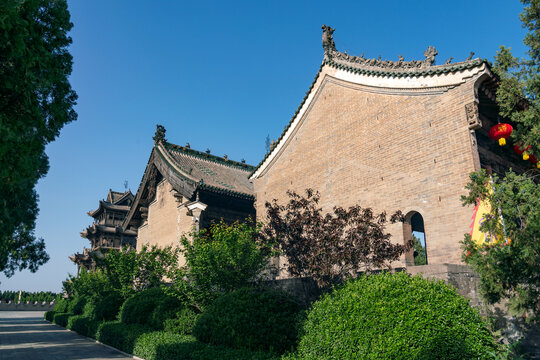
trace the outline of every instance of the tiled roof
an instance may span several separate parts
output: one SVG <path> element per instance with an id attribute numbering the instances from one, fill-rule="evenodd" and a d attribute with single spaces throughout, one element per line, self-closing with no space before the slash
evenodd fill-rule
<path id="1" fill-rule="evenodd" d="M 407 69 L 401 68 L 395 69 L 372 66 L 366 66 L 342 60 L 335 60 L 332 58 L 324 60 L 323 64 L 326 64 L 337 69 L 348 71 L 352 73 L 375 76 L 396 77 L 414 77 L 444 74 L 471 69 L 480 65 L 488 61 L 479 58 L 462 62 L 440 65 L 435 65 L 424 67 Z"/>
<path id="2" fill-rule="evenodd" d="M 202 152 L 189 148 L 172 144 L 166 142 L 162 142 L 164 148 L 170 157 L 174 161 L 174 165 L 181 170 L 183 178 L 188 181 L 195 182 L 200 187 L 208 190 L 231 194 L 237 193 L 252 196 L 253 192 L 253 186 L 248 177 L 250 172 L 254 170 L 253 166 L 240 162 Z"/>

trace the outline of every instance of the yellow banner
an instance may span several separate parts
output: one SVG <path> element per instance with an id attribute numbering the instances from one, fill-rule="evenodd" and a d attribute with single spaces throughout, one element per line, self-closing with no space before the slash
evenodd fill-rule
<path id="1" fill-rule="evenodd" d="M 470 227 L 471 229 L 470 234 L 473 241 L 478 245 L 491 244 L 495 244 L 505 240 L 505 236 L 498 236 L 494 233 L 490 232 L 485 233 L 480 230 L 480 228 L 484 221 L 490 216 L 491 208 L 490 204 L 488 200 L 481 200 L 476 206 L 473 213 L 473 221 Z M 490 185 L 488 185 L 490 189 L 490 193 L 492 193 L 492 189 Z M 508 239 L 508 244 L 510 244 L 510 239 Z M 500 221 L 503 219 L 501 217 Z"/>

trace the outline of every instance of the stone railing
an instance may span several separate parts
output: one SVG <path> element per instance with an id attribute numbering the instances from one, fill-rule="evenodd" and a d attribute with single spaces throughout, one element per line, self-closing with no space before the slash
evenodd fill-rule
<path id="1" fill-rule="evenodd" d="M 53 309 L 55 305 L 55 301 L 49 302 L 19 302 L 21 303 L 9 301 L 7 302 L 1 300 L 0 305 L 0 311 L 48 311 Z"/>

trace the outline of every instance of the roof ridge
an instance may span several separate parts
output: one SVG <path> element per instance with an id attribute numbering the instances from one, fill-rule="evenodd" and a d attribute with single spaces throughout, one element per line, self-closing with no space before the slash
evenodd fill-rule
<path id="1" fill-rule="evenodd" d="M 331 58 L 326 59 L 322 62 L 337 69 L 348 71 L 354 73 L 377 76 L 400 77 L 404 77 L 427 76 L 437 74 L 445 74 L 470 69 L 488 62 L 487 60 L 479 58 L 451 64 L 436 65 L 419 68 L 387 68 L 375 66 L 361 65 L 344 61 L 336 61 Z"/>
<path id="2" fill-rule="evenodd" d="M 255 168 L 253 165 L 251 165 L 215 155 L 209 153 L 208 151 L 204 152 L 187 147 L 178 145 L 165 141 L 161 142 L 167 150 L 172 150 L 177 151 L 189 156 L 215 163 L 225 166 L 232 167 L 248 172 L 249 172 Z"/>
<path id="3" fill-rule="evenodd" d="M 463 65 L 469 67 L 484 62 L 477 58 L 473 60 L 474 52 L 471 52 L 466 60 L 452 64 L 453 57 L 446 60 L 444 64 L 435 65 L 435 57 L 439 54 L 434 46 L 428 46 L 423 55 L 426 57 L 422 60 L 416 60 L 406 61 L 402 55 L 398 55 L 398 61 L 386 60 L 381 60 L 381 55 L 377 58 L 365 58 L 363 53 L 359 56 L 350 55 L 345 51 L 340 53 L 336 48 L 333 36 L 335 29 L 323 24 L 322 29 L 323 31 L 322 44 L 324 51 L 324 61 L 330 63 L 335 62 L 340 63 L 344 62 L 346 66 L 351 66 L 355 68 L 367 69 L 378 72 L 382 71 L 387 72 L 401 72 L 405 71 L 413 73 L 419 72 L 421 75 L 428 69 L 436 68 L 437 69 L 443 69 L 450 68 L 452 71 L 456 65 L 461 66 Z"/>

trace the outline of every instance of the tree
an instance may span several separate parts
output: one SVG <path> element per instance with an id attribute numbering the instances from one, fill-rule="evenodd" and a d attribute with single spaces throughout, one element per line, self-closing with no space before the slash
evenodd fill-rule
<path id="1" fill-rule="evenodd" d="M 426 249 L 425 248 L 422 244 L 421 240 L 413 234 L 413 239 L 414 261 L 414 265 L 426 265 L 427 263 Z"/>
<path id="2" fill-rule="evenodd" d="M 518 175 L 512 172 L 507 173 L 503 179 L 499 179 L 497 175 L 493 175 L 492 179 L 483 171 L 469 175 L 471 180 L 467 187 L 469 194 L 462 197 L 464 205 L 477 203 L 482 200 L 491 203 L 491 212 L 484 215 L 481 231 L 492 234 L 499 240 L 482 244 L 475 243 L 467 233 L 463 244 L 463 260 L 474 268 L 480 275 L 480 290 L 485 299 L 490 303 L 495 303 L 504 298 L 510 299 L 512 308 L 520 312 L 529 311 L 537 317 L 540 313 L 540 184 L 527 175 Z M 490 182 L 493 186 L 487 186 Z"/>
<path id="3" fill-rule="evenodd" d="M 390 242 L 390 234 L 384 232 L 387 219 L 386 213 L 375 215 L 371 208 L 363 208 L 357 205 L 348 208 L 334 207 L 333 213 L 324 214 L 318 203 L 321 195 L 311 189 L 306 189 L 306 198 L 288 190 L 289 202 L 285 205 L 279 205 L 276 200 L 265 204 L 267 211 L 267 222 L 261 233 L 268 243 L 276 248 L 286 259 L 288 272 L 294 276 L 309 276 L 316 280 L 319 285 L 324 287 L 341 280 L 362 270 L 367 271 L 390 266 L 390 262 L 398 260 L 408 247 Z M 391 216 L 391 223 L 404 220 L 402 214 L 398 211 Z"/>
<path id="4" fill-rule="evenodd" d="M 43 239 L 36 239 L 34 234 L 35 222 L 38 213 L 37 194 L 34 188 L 38 180 L 46 174 L 49 166 L 45 146 L 56 138 L 64 124 L 77 119 L 73 108 L 77 98 L 68 81 L 72 68 L 72 58 L 67 49 L 72 39 L 66 35 L 72 26 L 66 0 L 2 0 L 0 4 L 0 136 L 0 231 L 0 271 L 11 277 L 15 270 L 27 268 L 33 271 L 48 260 Z"/>
<path id="5" fill-rule="evenodd" d="M 270 253 L 267 248 L 260 246 L 257 241 L 258 237 L 258 228 L 248 223 L 235 223 L 230 225 L 220 222 L 200 231 L 192 233 L 189 238 L 185 236 L 181 238 L 182 250 L 186 263 L 178 275 L 175 286 L 184 287 L 180 292 L 189 297 L 192 303 L 200 309 L 208 305 L 221 294 L 250 285 L 257 280 L 268 265 Z"/>
<path id="6" fill-rule="evenodd" d="M 526 5 L 521 15 L 522 24 L 529 31 L 523 41 L 529 48 L 529 59 L 518 59 L 512 56 L 510 47 L 500 46 L 493 69 L 500 79 L 499 87 L 496 94 L 501 116 L 510 119 L 515 126 L 512 136 L 516 141 L 531 147 L 529 151 L 540 158 L 540 29 L 539 19 L 540 15 L 540 2 L 536 0 L 520 0 Z"/>
<path id="7" fill-rule="evenodd" d="M 158 286 L 164 282 L 166 278 L 171 278 L 177 268 L 178 260 L 179 250 L 170 246 L 159 248 L 156 246 L 149 247 L 143 246 L 139 252 L 131 248 L 126 248 L 119 250 L 111 250 L 105 255 L 103 259 L 98 259 L 98 266 L 105 275 L 114 290 L 118 290 L 126 298 L 135 291 L 139 291 Z"/>
<path id="8" fill-rule="evenodd" d="M 477 245 L 467 234 L 463 243 L 463 259 L 480 274 L 480 285 L 483 296 L 489 303 L 494 303 L 504 298 L 509 299 L 512 309 L 531 313 L 538 319 L 540 312 L 540 193 L 538 173 L 533 170 L 526 174 L 518 175 L 511 171 L 501 179 L 494 175 L 492 179 L 483 171 L 470 174 L 471 180 L 467 186 L 469 194 L 462 198 L 464 205 L 477 203 L 482 200 L 487 201 L 491 207 L 491 212 L 486 215 L 481 231 L 494 233 L 499 238 L 509 240 Z M 525 6 L 521 16 L 523 26 L 529 30 L 523 42 L 529 47 L 528 59 L 518 59 L 512 56 L 510 48 L 502 46 L 497 54 L 493 69 L 500 79 L 497 96 L 501 116 L 510 119 L 515 129 L 512 135 L 516 142 L 532 147 L 527 151 L 540 158 L 540 23 L 540 0 L 520 0 Z"/>

